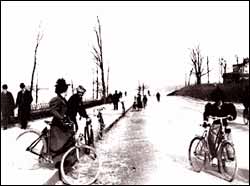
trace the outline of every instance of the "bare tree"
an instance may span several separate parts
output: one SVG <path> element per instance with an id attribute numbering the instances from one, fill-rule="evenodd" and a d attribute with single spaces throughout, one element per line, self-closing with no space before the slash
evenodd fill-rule
<path id="1" fill-rule="evenodd" d="M 99 97 L 99 68 L 97 65 L 96 72 L 96 83 L 95 81 L 96 85 L 96 99 L 100 98 Z"/>
<path id="2" fill-rule="evenodd" d="M 106 89 L 104 76 L 104 72 L 103 57 L 103 49 L 102 42 L 101 31 L 101 27 L 100 22 L 98 17 L 97 15 L 98 29 L 94 28 L 96 29 L 94 30 L 96 34 L 97 42 L 97 47 L 93 46 L 93 50 L 92 54 L 93 54 L 96 61 L 97 66 L 100 68 L 101 72 L 102 91 L 102 95 L 105 103 L 106 101 Z"/>
<path id="3" fill-rule="evenodd" d="M 109 93 L 109 73 L 110 69 L 109 71 L 110 67 L 108 67 L 107 74 L 107 89 L 106 90 L 108 96 Z"/>
<path id="4" fill-rule="evenodd" d="M 190 71 L 189 75 L 188 86 L 190 85 L 191 76 L 193 73 L 193 67 Z"/>
<path id="5" fill-rule="evenodd" d="M 201 84 L 201 78 L 202 76 L 207 74 L 207 72 L 205 73 L 202 72 L 204 71 L 203 64 L 203 58 L 201 54 L 201 49 L 200 51 L 199 44 L 195 49 L 191 49 L 190 57 L 192 62 L 192 65 L 194 70 L 193 74 L 194 72 L 196 79 L 196 84 Z"/>
<path id="6" fill-rule="evenodd" d="M 93 74 L 93 78 L 92 87 L 93 85 L 92 90 L 92 98 L 94 101 L 94 93 L 95 89 L 94 88 L 95 84 L 94 75 L 94 69 L 92 69 Z"/>
<path id="7" fill-rule="evenodd" d="M 34 55 L 34 63 L 32 72 L 31 81 L 30 91 L 32 92 L 33 88 L 34 90 L 33 86 L 34 76 L 36 68 L 37 62 L 37 53 L 38 47 L 42 38 L 43 38 L 43 32 L 42 34 L 40 30 L 39 31 L 37 35 L 35 50 Z M 40 29 L 41 23 L 40 22 L 39 29 Z"/>
<path id="8" fill-rule="evenodd" d="M 209 80 L 209 71 L 210 73 L 209 66 L 209 60 L 207 55 L 207 69 L 208 81 L 208 85 L 210 83 Z"/>

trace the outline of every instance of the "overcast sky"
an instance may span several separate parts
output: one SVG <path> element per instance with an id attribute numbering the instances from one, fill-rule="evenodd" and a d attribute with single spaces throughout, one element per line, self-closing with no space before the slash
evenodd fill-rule
<path id="1" fill-rule="evenodd" d="M 81 84 L 88 89 L 88 94 L 92 96 L 92 85 L 94 62 L 92 54 L 92 45 L 96 45 L 94 29 L 97 24 L 96 16 L 99 16 L 102 27 L 102 32 L 105 72 L 107 76 L 107 67 L 110 66 L 110 90 L 121 89 L 133 89 L 140 82 L 156 88 L 163 86 L 185 84 L 185 74 L 188 74 L 191 68 L 189 53 L 189 49 L 199 45 L 203 56 L 209 56 L 210 66 L 213 70 L 211 74 L 211 81 L 218 81 L 218 58 L 222 57 L 228 61 L 228 70 L 231 71 L 232 64 L 237 62 L 234 55 L 238 55 L 241 63 L 243 57 L 249 57 L 249 1 L 239 2 L 215 2 L 135 2 L 48 2 L 5 2 L 1 1 L 1 84 L 7 83 L 10 90 L 17 90 L 21 81 L 29 85 L 33 66 L 35 45 L 40 22 L 44 35 L 39 46 L 37 55 L 39 83 L 41 87 L 53 87 L 58 78 L 63 77 L 69 82 L 73 81 L 75 85 Z M 208 81 L 205 76 L 203 82 Z"/>

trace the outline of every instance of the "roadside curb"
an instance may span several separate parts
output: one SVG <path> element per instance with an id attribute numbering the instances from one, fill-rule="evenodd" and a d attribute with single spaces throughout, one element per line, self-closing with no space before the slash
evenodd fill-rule
<path id="1" fill-rule="evenodd" d="M 57 184 L 55 183 L 59 181 L 59 171 L 57 168 L 56 171 L 43 185 L 54 185 Z M 116 119 L 109 125 L 108 124 L 107 128 L 104 129 L 104 133 L 106 134 L 119 120 L 125 116 L 128 111 L 132 108 L 132 104 L 127 110 Z M 98 142 L 99 140 L 97 136 L 95 138 L 95 142 Z"/>
<path id="2" fill-rule="evenodd" d="M 115 124 L 122 118 L 126 115 L 126 113 L 133 107 L 131 106 L 122 114 L 114 121 L 106 128 L 104 129 L 104 133 L 107 133 L 114 125 Z"/>

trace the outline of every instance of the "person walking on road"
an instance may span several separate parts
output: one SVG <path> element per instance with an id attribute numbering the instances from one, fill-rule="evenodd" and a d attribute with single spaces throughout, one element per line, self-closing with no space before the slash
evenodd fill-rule
<path id="1" fill-rule="evenodd" d="M 156 97 L 158 102 L 160 102 L 160 94 L 161 93 L 157 92 Z"/>
<path id="2" fill-rule="evenodd" d="M 7 90 L 8 88 L 7 84 L 4 84 L 2 87 L 1 100 L 1 116 L 3 124 L 3 129 L 6 130 L 10 121 L 11 121 L 11 118 L 14 117 L 14 113 L 15 105 L 14 99 L 12 93 Z"/>
<path id="3" fill-rule="evenodd" d="M 76 118 L 78 112 L 81 118 L 82 117 L 83 117 L 89 120 L 91 120 L 90 119 L 86 111 L 86 109 L 83 103 L 82 98 L 86 91 L 86 89 L 81 85 L 79 85 L 76 90 L 77 90 L 77 93 L 74 94 L 69 98 L 68 103 L 68 107 L 67 114 L 72 121 L 76 124 L 76 131 L 78 130 L 78 126 Z"/>
<path id="4" fill-rule="evenodd" d="M 143 98 L 143 107 L 145 108 L 147 104 L 147 100 L 148 100 L 146 95 L 144 95 Z"/>
<path id="5" fill-rule="evenodd" d="M 141 95 L 139 92 L 137 95 L 137 109 L 140 111 L 141 110 L 143 106 L 142 103 Z"/>
<path id="6" fill-rule="evenodd" d="M 114 106 L 114 110 L 118 110 L 119 94 L 118 95 L 117 91 L 116 89 L 114 95 L 113 93 L 112 99 Z"/>
<path id="7" fill-rule="evenodd" d="M 26 129 L 27 127 L 28 121 L 30 118 L 31 106 L 31 102 L 32 104 L 33 98 L 31 92 L 28 90 L 26 88 L 24 83 L 21 83 L 20 86 L 21 90 L 18 93 L 16 101 L 16 107 L 18 107 L 18 117 L 20 121 L 21 125 L 21 129 Z"/>

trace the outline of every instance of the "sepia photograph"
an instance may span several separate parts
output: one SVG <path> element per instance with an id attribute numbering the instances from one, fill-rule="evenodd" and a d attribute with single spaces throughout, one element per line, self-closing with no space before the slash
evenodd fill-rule
<path id="1" fill-rule="evenodd" d="M 250 101 L 249 78 L 249 1 L 1 1 L 1 185 L 249 185 L 249 105 Z"/>

